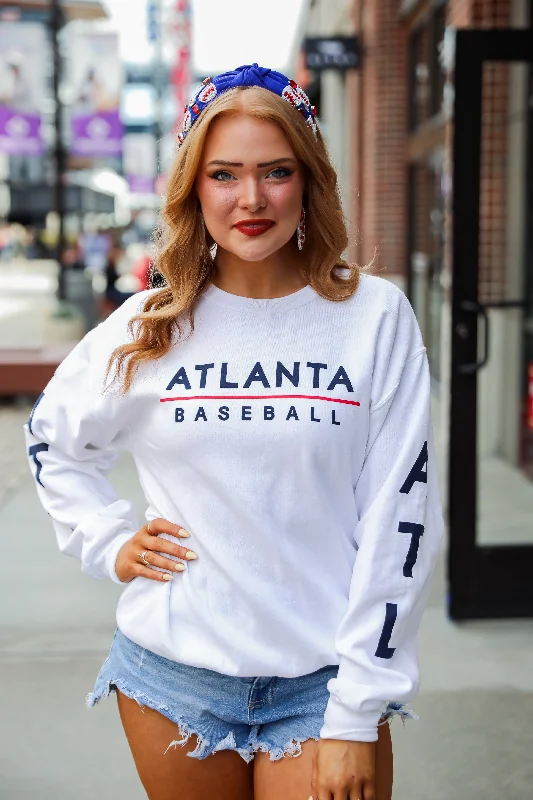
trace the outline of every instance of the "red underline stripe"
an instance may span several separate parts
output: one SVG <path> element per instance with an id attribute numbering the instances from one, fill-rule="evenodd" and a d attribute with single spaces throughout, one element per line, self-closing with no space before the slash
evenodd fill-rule
<path id="1" fill-rule="evenodd" d="M 249 395 L 209 396 L 205 395 L 201 396 L 170 397 L 160 398 L 160 402 L 168 402 L 188 400 L 252 400 L 256 399 L 265 401 L 271 399 L 302 399 L 321 400 L 338 403 L 349 404 L 356 406 L 360 406 L 359 402 L 345 399 L 333 398 L 320 396 L 304 395 L 259 395 L 255 396 Z"/>

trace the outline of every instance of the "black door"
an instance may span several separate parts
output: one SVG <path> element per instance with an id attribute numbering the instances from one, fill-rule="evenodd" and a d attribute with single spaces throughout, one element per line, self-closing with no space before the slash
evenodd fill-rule
<path id="1" fill-rule="evenodd" d="M 533 362 L 533 253 L 530 227 L 533 220 L 533 125 L 533 30 L 458 30 L 456 42 L 453 166 L 453 238 L 452 361 L 449 463 L 449 615 L 454 619 L 533 616 L 533 529 L 532 416 L 528 411 L 528 387 L 532 388 Z"/>

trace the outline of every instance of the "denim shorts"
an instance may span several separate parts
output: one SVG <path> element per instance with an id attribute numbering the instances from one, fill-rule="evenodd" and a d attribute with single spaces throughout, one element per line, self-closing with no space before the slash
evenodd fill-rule
<path id="1" fill-rule="evenodd" d="M 256 677 L 234 677 L 207 669 L 187 665 L 164 658 L 136 644 L 117 629 L 109 655 L 98 674 L 93 692 L 87 696 L 87 705 L 91 707 L 117 689 L 143 706 L 152 708 L 176 723 L 181 738 L 169 743 L 167 748 L 185 745 L 191 733 L 198 736 L 198 746 L 187 755 L 201 760 L 216 752 L 229 749 L 237 751 L 246 762 L 252 761 L 255 751 L 269 752 L 271 761 L 302 754 L 301 743 L 311 738 L 318 741 L 329 696 L 327 681 L 337 675 L 338 665 L 326 666 L 312 673 L 294 678 L 260 676 Z M 401 704 L 390 702 L 381 723 L 398 714 L 403 719 L 416 716 Z"/>

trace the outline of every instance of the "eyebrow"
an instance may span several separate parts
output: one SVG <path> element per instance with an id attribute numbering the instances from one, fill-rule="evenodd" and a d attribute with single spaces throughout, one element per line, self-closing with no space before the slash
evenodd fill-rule
<path id="1" fill-rule="evenodd" d="M 262 162 L 257 164 L 258 168 L 273 166 L 277 164 L 291 162 L 296 164 L 296 159 L 292 157 L 283 157 L 267 162 Z M 241 162 L 233 162 L 221 160 L 214 160 L 209 162 L 206 166 L 208 167 L 217 165 L 218 166 L 238 167 L 242 167 L 245 165 Z"/>

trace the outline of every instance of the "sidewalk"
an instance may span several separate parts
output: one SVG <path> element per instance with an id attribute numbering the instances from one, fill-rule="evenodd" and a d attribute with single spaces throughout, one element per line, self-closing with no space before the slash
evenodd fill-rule
<path id="1" fill-rule="evenodd" d="M 145 794 L 137 778 L 113 700 L 103 703 L 90 711 L 85 707 L 85 695 L 92 689 L 96 675 L 109 649 L 114 629 L 114 612 L 120 589 L 110 581 L 95 581 L 81 574 L 78 562 L 59 554 L 51 524 L 37 498 L 33 479 L 26 464 L 21 427 L 29 412 L 29 408 L 0 410 L 0 477 L 11 475 L 10 489 L 0 499 L 0 529 L 4 544 L 0 570 L 0 604 L 3 611 L 0 624 L 0 796 L 3 800 L 121 800 L 142 800 Z M 142 496 L 131 461 L 124 459 L 114 471 L 113 479 L 119 491 L 137 501 L 142 514 Z"/>
<path id="2" fill-rule="evenodd" d="M 4 537 L 0 567 L 0 602 L 3 612 L 0 624 L 0 797 L 4 800 L 139 800 L 144 798 L 118 718 L 114 699 L 87 711 L 83 702 L 110 647 L 119 587 L 109 582 L 91 580 L 80 573 L 78 561 L 59 555 L 50 521 L 39 503 L 32 478 L 26 467 L 21 426 L 30 409 L 0 409 L 0 478 L 3 486 L 9 478 L 11 487 L 0 496 L 0 529 Z M 421 719 L 404 727 L 397 719 L 392 727 L 395 752 L 395 800 L 529 800 L 533 795 L 533 762 L 531 756 L 531 731 L 533 715 L 533 620 L 451 624 L 444 613 L 444 556 L 434 578 L 430 603 L 420 630 L 421 692 L 413 707 Z M 142 516 L 145 501 L 131 459 L 122 455 L 111 477 L 119 494 L 133 500 Z"/>

